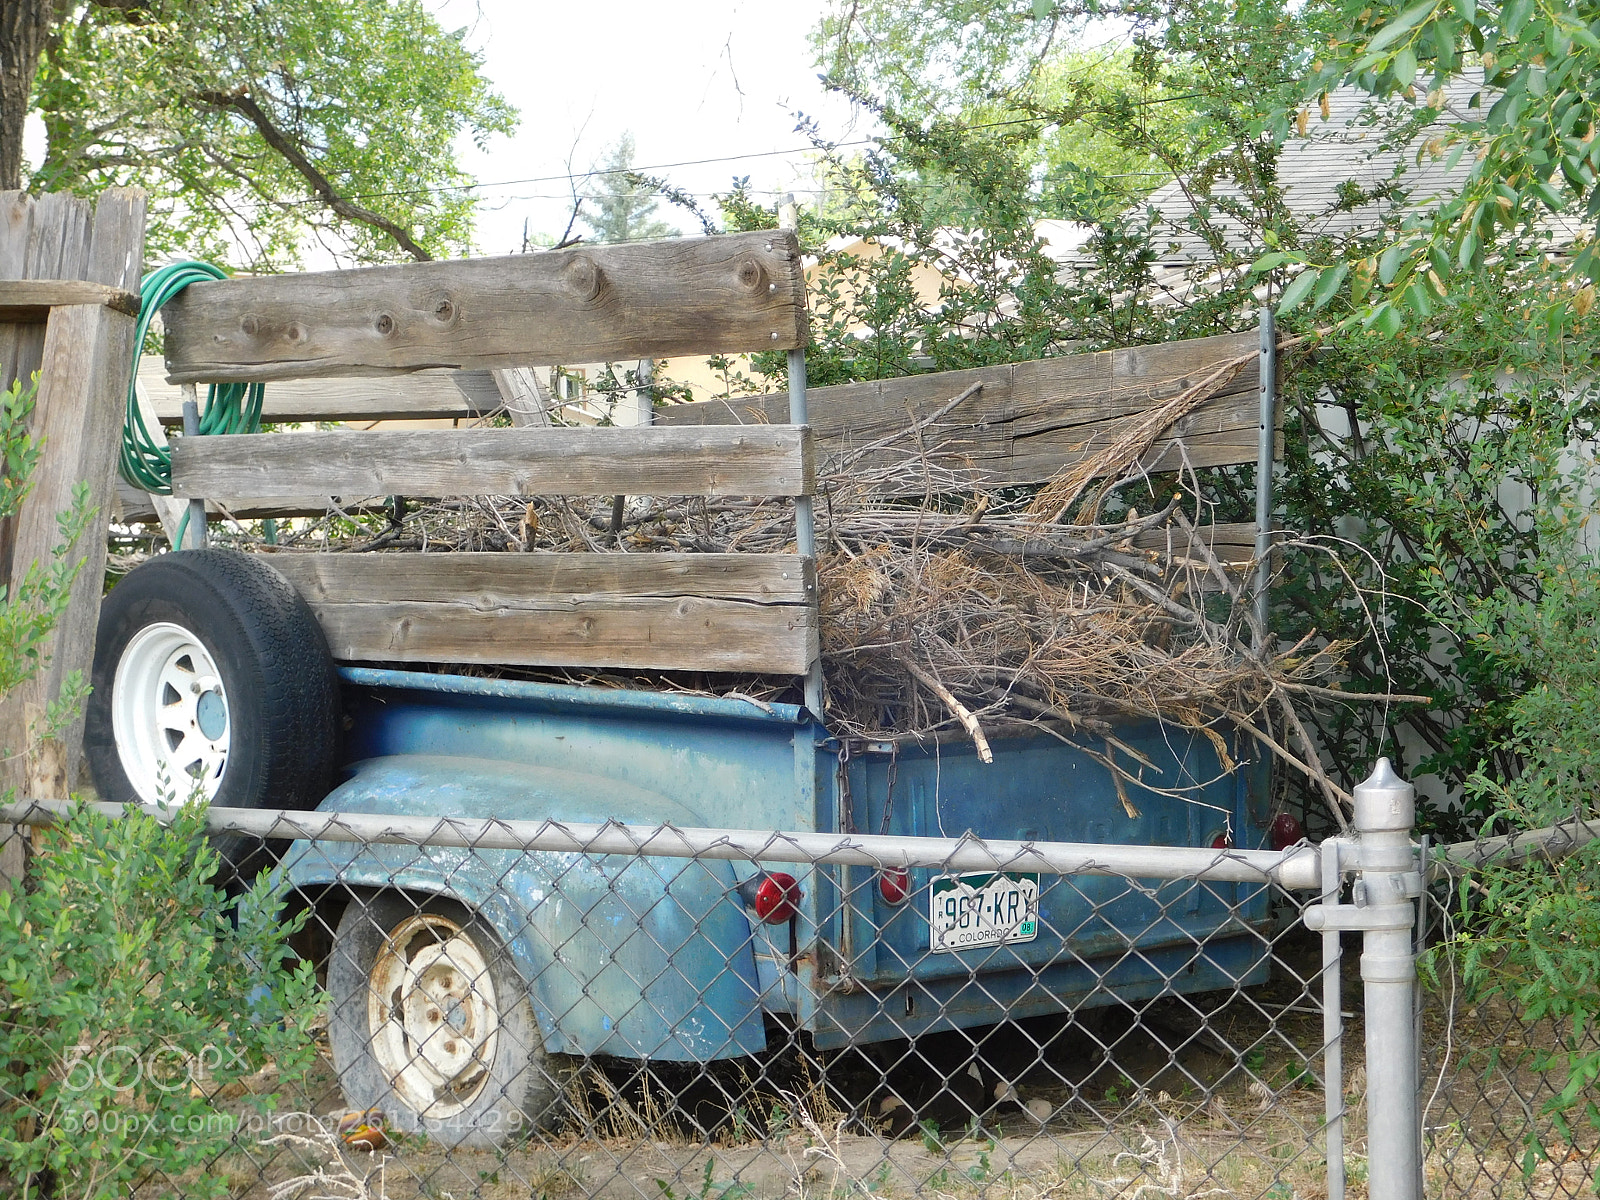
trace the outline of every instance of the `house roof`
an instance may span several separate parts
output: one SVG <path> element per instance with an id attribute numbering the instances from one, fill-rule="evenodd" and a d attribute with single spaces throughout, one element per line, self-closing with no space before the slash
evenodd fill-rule
<path id="1" fill-rule="evenodd" d="M 1389 140 L 1394 120 L 1413 104 L 1400 97 L 1383 104 L 1352 86 L 1329 92 L 1327 117 L 1312 105 L 1303 135 L 1293 132 L 1283 145 L 1277 166 L 1285 201 L 1305 231 L 1341 239 L 1373 230 L 1383 219 L 1430 209 L 1463 186 L 1473 164 L 1467 154 L 1451 167 L 1447 155 L 1429 154 L 1424 147 L 1448 120 L 1466 118 L 1470 100 L 1481 91 L 1481 77 L 1458 79 L 1446 87 L 1442 117 L 1401 144 Z M 1143 204 L 1157 214 L 1157 245 L 1163 265 L 1209 263 L 1213 250 L 1191 227 L 1197 212 L 1209 214 L 1209 226 L 1222 231 L 1233 251 L 1259 248 L 1253 232 L 1179 178 L 1154 191 Z M 1352 182 L 1366 195 L 1388 184 L 1398 185 L 1393 194 L 1361 205 L 1340 203 Z M 1243 188 L 1225 174 L 1210 187 L 1212 196 L 1248 204 Z"/>

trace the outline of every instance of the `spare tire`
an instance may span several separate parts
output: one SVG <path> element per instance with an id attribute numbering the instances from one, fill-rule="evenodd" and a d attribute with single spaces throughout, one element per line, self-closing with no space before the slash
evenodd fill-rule
<path id="1" fill-rule="evenodd" d="M 198 793 L 218 807 L 309 809 L 319 803 L 331 787 L 338 744 L 338 681 L 326 640 L 310 609 L 288 581 L 261 558 L 225 548 L 173 552 L 145 562 L 120 580 L 102 603 L 85 726 L 85 753 L 101 799 L 146 804 L 185 802 Z M 226 857 L 237 863 L 242 845 L 221 846 Z"/>

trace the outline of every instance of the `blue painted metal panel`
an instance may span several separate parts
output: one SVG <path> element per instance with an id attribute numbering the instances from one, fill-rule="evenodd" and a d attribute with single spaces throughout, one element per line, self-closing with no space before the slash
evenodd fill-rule
<path id="1" fill-rule="evenodd" d="M 809 761 L 815 752 L 816 726 L 773 717 L 751 704 L 667 695 L 656 705 L 639 701 L 659 694 L 391 672 L 347 672 L 343 703 L 348 725 L 346 754 L 355 761 L 397 754 L 429 754 L 507 762 L 592 776 L 672 799 L 695 817 L 690 823 L 728 827 L 812 829 L 816 810 L 815 795 L 796 777 L 796 753 Z M 604 809 L 603 817 L 639 821 L 619 799 Z M 406 686 L 373 686 L 368 678 L 406 679 Z M 578 818 L 572 812 L 531 812 L 530 816 Z M 585 701 L 569 703 L 568 693 L 580 693 Z"/>
<path id="2" fill-rule="evenodd" d="M 999 961 L 953 975 L 929 979 L 908 979 L 895 987 L 831 995 L 817 1014 L 813 1034 L 816 1046 L 825 1049 L 991 1024 L 999 1020 L 1068 1013 L 1081 1009 L 1263 983 L 1269 978 L 1269 942 L 1258 936 L 1228 937 L 1225 930 L 1220 937 L 1161 948 L 1140 947 L 1088 962 L 1069 955 L 1044 968 L 1006 969 Z"/>
<path id="3" fill-rule="evenodd" d="M 902 1036 L 915 1029 L 988 1024 L 1012 1016 L 1171 991 L 1195 991 L 1264 979 L 1258 939 L 1243 932 L 1267 916 L 1264 889 L 1245 885 L 1146 885 L 1096 876 L 1045 882 L 1039 937 L 1024 945 L 929 954 L 927 871 L 913 872 L 913 899 L 895 908 L 881 901 L 871 871 L 829 867 L 808 873 L 799 930 L 800 956 L 790 969 L 787 929 L 752 928 L 728 891 L 750 865 L 358 846 L 297 844 L 289 862 L 294 880 L 441 891 L 483 906 L 519 958 L 552 1050 L 677 1059 L 728 1057 L 762 1048 L 761 1010 L 790 1012 L 828 1044 Z M 1047 736 L 999 742 L 990 766 L 963 745 L 903 750 L 892 767 L 884 756 L 857 757 L 841 770 L 835 742 L 798 707 L 658 693 L 349 668 L 343 670 L 352 778 L 320 807 L 353 811 L 828 830 L 1134 844 L 1205 845 L 1223 829 L 1250 846 L 1265 815 L 1265 765 L 1224 775 L 1210 739 L 1154 722 L 1120 725 L 1117 738 L 1149 759 L 1145 778 L 1186 798 L 1125 788 L 1130 814 L 1103 764 Z M 927 998 L 923 1016 L 906 1017 L 903 995 Z"/>
<path id="4" fill-rule="evenodd" d="M 851 760 L 847 766 L 852 829 L 949 838 L 970 831 L 986 838 L 1199 847 L 1222 835 L 1243 846 L 1254 831 L 1245 771 L 1223 772 L 1214 742 L 1198 733 L 1149 721 L 1120 726 L 1116 737 L 1148 760 L 1141 773 L 1153 786 L 1180 794 L 1161 794 L 1126 783 L 1120 792 L 1106 766 L 1056 739 L 1034 738 L 994 743 L 995 762 L 984 765 L 970 747 L 959 745 Z M 1040 931 L 1032 942 L 930 954 L 929 899 L 934 870 L 911 871 L 912 894 L 900 905 L 884 900 L 869 869 L 835 867 L 831 871 L 837 891 L 849 897 L 838 920 L 824 923 L 824 935 L 838 951 L 837 967 L 812 997 L 802 997 L 802 1023 L 813 1030 L 850 1029 L 855 1022 L 877 1020 L 872 1004 L 846 998 L 855 990 L 889 988 L 908 979 L 925 982 L 1010 972 L 1059 972 L 1062 959 L 1103 961 L 1136 942 L 1142 953 L 1168 947 L 1182 954 L 1236 922 L 1257 923 L 1267 916 L 1267 896 L 1257 885 L 1140 882 L 1104 875 L 1041 880 Z M 956 1024 L 989 1024 L 1008 1011 L 996 991 L 994 1003 L 970 1003 L 945 1019 Z M 1223 985 L 1215 975 L 1191 972 L 1174 983 L 1174 989 L 1191 991 Z M 1110 1003 L 1116 997 L 1103 989 L 1094 990 L 1082 1003 Z"/>
<path id="5" fill-rule="evenodd" d="M 750 700 L 651 691 L 558 684 L 369 668 L 346 667 L 338 669 L 342 681 L 359 686 L 405 689 L 416 692 L 510 700 L 542 706 L 554 711 L 592 713 L 651 713 L 661 715 L 793 725 L 810 723 L 803 709 L 796 705 L 760 703 Z"/>
<path id="6" fill-rule="evenodd" d="M 750 924 L 731 891 L 737 882 L 730 863 L 645 858 L 303 841 L 294 843 L 282 867 L 294 887 L 333 883 L 443 894 L 483 911 L 509 946 L 528 983 L 549 1050 L 693 1061 L 749 1054 L 766 1047 Z M 558 814 L 571 820 L 602 821 L 619 808 L 645 822 L 702 823 L 696 814 L 665 797 L 619 783 L 547 769 L 450 757 L 398 755 L 365 762 L 320 806 L 320 810 L 532 819 Z"/>

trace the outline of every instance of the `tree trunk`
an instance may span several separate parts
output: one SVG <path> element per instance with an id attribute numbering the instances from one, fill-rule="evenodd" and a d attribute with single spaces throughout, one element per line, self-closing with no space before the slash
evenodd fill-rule
<path id="1" fill-rule="evenodd" d="M 21 189 L 23 131 L 39 59 L 55 16 L 55 0 L 0 0 L 0 190 Z"/>

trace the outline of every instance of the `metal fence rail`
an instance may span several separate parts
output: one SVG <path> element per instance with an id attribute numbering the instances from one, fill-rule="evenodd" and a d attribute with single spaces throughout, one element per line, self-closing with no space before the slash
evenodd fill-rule
<path id="1" fill-rule="evenodd" d="M 357 814 L 210 812 L 207 827 L 241 867 L 268 861 L 310 913 L 295 948 L 316 964 L 327 1016 L 310 1069 L 289 1077 L 273 1065 L 223 1086 L 188 1080 L 231 1133 L 222 1154 L 179 1174 L 149 1174 L 134 1196 L 186 1194 L 204 1177 L 238 1197 L 632 1196 L 732 1200 L 745 1196 L 1338 1197 L 1349 1177 L 1376 1200 L 1409 1200 L 1420 1192 L 1412 960 L 1413 900 L 1423 891 L 1410 838 L 1410 791 L 1385 766 L 1357 792 L 1357 838 L 1272 852 L 539 823 L 425 821 Z M 1339 958 L 1340 930 L 1362 932 L 1361 1004 Z M 14 806 L 2 819 L 32 825 L 60 819 L 56 805 Z M 64 1068 L 70 1073 L 125 1044 L 110 1030 Z M 1360 1035 L 1366 1068 L 1346 1063 L 1341 1039 Z"/>

